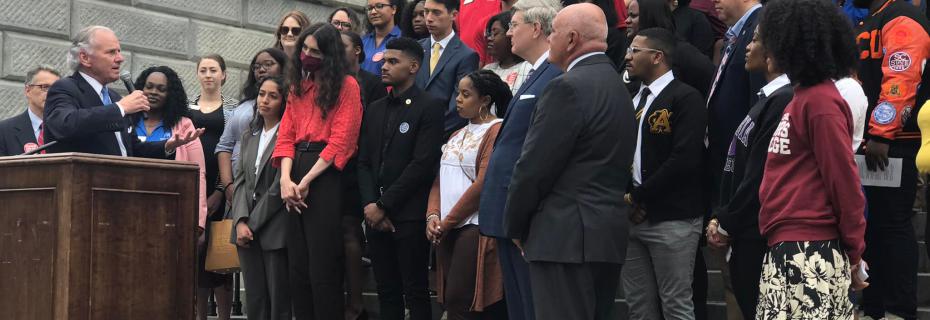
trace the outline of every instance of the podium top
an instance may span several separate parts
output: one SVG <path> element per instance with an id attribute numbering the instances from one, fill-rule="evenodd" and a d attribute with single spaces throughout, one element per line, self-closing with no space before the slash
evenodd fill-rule
<path id="1" fill-rule="evenodd" d="M 54 153 L 50 154 L 42 154 L 23 156 L 18 156 L 0 157 L 0 167 L 18 166 L 22 166 L 26 165 L 30 166 L 68 163 L 98 165 L 112 165 L 125 167 L 154 168 L 173 170 L 199 170 L 197 164 L 193 162 L 178 161 L 174 160 L 158 159 L 104 155 L 83 153 Z"/>

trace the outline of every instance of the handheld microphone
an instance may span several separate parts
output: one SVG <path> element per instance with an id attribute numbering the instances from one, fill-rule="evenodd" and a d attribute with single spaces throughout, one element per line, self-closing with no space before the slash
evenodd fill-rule
<path id="1" fill-rule="evenodd" d="M 120 77 L 126 89 L 129 93 L 131 93 L 135 90 L 132 81 L 132 77 L 130 72 L 125 70 L 121 72 Z"/>

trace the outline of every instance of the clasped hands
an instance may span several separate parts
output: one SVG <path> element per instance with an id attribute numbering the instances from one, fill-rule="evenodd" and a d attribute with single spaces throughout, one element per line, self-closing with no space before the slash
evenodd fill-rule
<path id="1" fill-rule="evenodd" d="M 309 192 L 309 181 L 302 180 L 299 184 L 295 184 L 289 177 L 282 176 L 280 181 L 281 189 L 281 199 L 285 202 L 286 210 L 289 212 L 295 212 L 301 215 L 303 209 L 307 208 L 306 198 Z"/>

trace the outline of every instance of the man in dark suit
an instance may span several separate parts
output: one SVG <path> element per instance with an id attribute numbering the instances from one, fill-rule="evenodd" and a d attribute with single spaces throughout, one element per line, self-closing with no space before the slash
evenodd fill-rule
<path id="1" fill-rule="evenodd" d="M 709 171 L 712 175 L 711 187 L 712 193 L 711 198 L 714 203 L 719 197 L 717 191 L 725 158 L 733 133 L 758 98 L 756 94 L 765 83 L 762 73 L 747 71 L 744 67 L 746 50 L 758 22 L 760 5 L 758 0 L 718 0 L 716 4 L 718 15 L 729 27 L 726 33 L 723 56 L 713 80 L 708 98 L 708 131 L 707 143 L 709 155 Z"/>
<path id="2" fill-rule="evenodd" d="M 28 104 L 27 110 L 16 116 L 0 122 L 0 156 L 15 156 L 33 150 L 42 144 L 40 135 L 47 92 L 53 83 L 60 78 L 58 71 L 48 66 L 39 66 L 26 73 L 25 94 Z"/>
<path id="3" fill-rule="evenodd" d="M 638 131 L 632 170 L 632 185 L 624 200 L 634 207 L 625 267 L 622 273 L 622 283 L 633 319 L 693 319 L 695 312 L 692 300 L 692 284 L 694 265 L 703 223 L 704 203 L 702 188 L 704 147 L 703 142 L 706 126 L 706 110 L 700 93 L 675 77 L 671 69 L 677 41 L 674 32 L 660 28 L 641 30 L 633 40 L 626 56 L 627 68 L 631 76 L 641 81 L 640 87 L 633 101 Z"/>
<path id="4" fill-rule="evenodd" d="M 551 22 L 561 7 L 557 1 L 547 0 L 521 0 L 515 4 L 508 34 L 511 38 L 513 53 L 533 64 L 529 77 L 518 90 L 509 105 L 485 174 L 484 190 L 481 194 L 479 211 L 481 215 L 480 231 L 483 235 L 497 238 L 497 245 L 502 270 L 505 298 L 510 320 L 535 320 L 533 307 L 528 263 L 524 259 L 520 251 L 506 235 L 502 225 L 504 220 L 504 209 L 515 163 L 520 156 L 528 128 L 538 100 L 549 81 L 562 74 L 561 70 L 547 61 L 549 54 L 549 44 L 547 39 L 552 30 Z"/>
<path id="5" fill-rule="evenodd" d="M 425 236 L 427 201 L 438 166 L 441 153 L 443 126 L 443 111 L 444 101 L 414 85 L 423 52 L 419 44 L 408 38 L 397 38 L 387 44 L 383 59 L 382 80 L 387 85 L 393 86 L 393 91 L 386 97 L 372 103 L 363 116 L 359 141 L 358 172 L 359 185 L 366 222 L 369 226 L 368 237 L 374 274 L 376 279 L 382 319 L 403 320 L 405 305 L 410 308 L 410 319 L 415 320 L 432 319 L 428 289 L 428 270 L 429 244 Z"/>
<path id="6" fill-rule="evenodd" d="M 628 207 L 622 199 L 630 178 L 629 168 L 632 162 L 635 140 L 633 109 L 629 95 L 622 87 L 622 81 L 605 54 L 607 26 L 603 11 L 595 4 L 583 3 L 565 7 L 553 21 L 553 30 L 549 38 L 551 48 L 549 61 L 567 72 L 549 82 L 540 99 L 527 135 L 520 158 L 515 166 L 505 209 L 504 228 L 506 235 L 521 247 L 529 264 L 536 319 L 608 319 L 611 314 L 622 264 L 626 254 Z"/>
<path id="7" fill-rule="evenodd" d="M 266 126 L 258 129 L 249 128 L 243 136 L 239 168 L 234 169 L 239 173 L 233 183 L 237 190 L 232 201 L 232 211 L 234 225 L 231 231 L 231 242 L 236 244 L 245 282 L 249 293 L 246 297 L 247 314 L 254 319 L 292 319 L 290 286 L 288 275 L 288 259 L 286 245 L 290 221 L 280 194 L 280 171 L 269 162 L 277 137 L 277 127 L 271 133 L 271 137 L 265 138 L 262 129 L 271 129 Z M 256 159 L 261 156 L 258 167 L 256 173 Z M 237 234 L 237 229 L 245 228 L 241 234 Z"/>
<path id="8" fill-rule="evenodd" d="M 479 60 L 478 54 L 464 44 L 453 29 L 453 23 L 458 13 L 459 0 L 426 0 L 424 6 L 427 28 L 430 34 L 429 38 L 420 40 L 420 44 L 425 53 L 419 71 L 416 75 L 416 85 L 421 89 L 433 95 L 442 99 L 444 111 L 444 136 L 448 137 L 453 132 L 464 126 L 466 121 L 459 116 L 456 110 L 455 97 L 458 93 L 458 83 L 461 78 L 478 68 Z"/>
<path id="9" fill-rule="evenodd" d="M 186 136 L 173 136 L 168 141 L 143 143 L 131 132 L 133 126 L 128 116 L 135 113 L 148 110 L 150 104 L 142 91 L 136 90 L 124 98 L 108 89 L 106 85 L 119 79 L 121 65 L 123 61 L 119 41 L 113 31 L 103 26 L 89 26 L 79 31 L 73 40 L 67 61 L 75 73 L 54 83 L 48 92 L 45 108 L 44 138 L 46 143 L 57 141 L 48 152 L 79 152 L 123 156 L 137 156 L 155 158 L 164 158 L 172 156 L 176 148 L 198 138 L 204 129 L 199 129 Z"/>

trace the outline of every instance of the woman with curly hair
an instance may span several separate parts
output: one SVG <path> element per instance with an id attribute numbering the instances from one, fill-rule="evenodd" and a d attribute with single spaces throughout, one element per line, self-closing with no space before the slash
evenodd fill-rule
<path id="1" fill-rule="evenodd" d="M 765 6 L 759 25 L 759 33 L 772 58 L 772 63 L 787 74 L 794 88 L 794 96 L 787 106 L 769 143 L 767 159 L 759 194 L 760 205 L 759 222 L 761 232 L 769 247 L 763 261 L 757 319 L 852 319 L 854 311 L 849 289 L 861 289 L 867 286 L 862 275 L 865 225 L 864 202 L 857 167 L 849 148 L 852 142 L 853 123 L 850 110 L 832 80 L 846 77 L 858 61 L 851 28 L 834 4 L 826 0 L 776 0 Z"/>
<path id="2" fill-rule="evenodd" d="M 426 26 L 425 14 L 425 10 L 424 6 L 425 0 L 414 0 L 405 7 L 400 26 L 403 36 L 418 40 L 426 38 L 429 36 L 429 32 Z"/>
<path id="3" fill-rule="evenodd" d="M 339 31 L 329 24 L 317 24 L 302 32 L 297 43 L 297 53 L 293 58 L 288 71 L 291 87 L 287 103 L 288 107 L 281 121 L 278 137 L 272 156 L 272 163 L 281 170 L 280 187 L 286 209 L 291 213 L 291 238 L 287 246 L 293 286 L 292 298 L 302 303 L 293 304 L 296 318 L 339 319 L 344 318 L 344 298 L 343 294 L 344 258 L 342 219 L 344 210 L 343 185 L 345 178 L 342 170 L 356 152 L 362 114 L 361 98 L 358 83 L 349 73 L 345 50 Z"/>
<path id="4" fill-rule="evenodd" d="M 439 301 L 447 310 L 449 319 L 506 319 L 506 309 L 501 301 L 503 297 L 502 273 L 494 239 L 479 234 L 479 221 L 478 204 L 484 180 L 484 176 L 502 120 L 496 116 L 503 114 L 512 97 L 510 87 L 493 72 L 488 70 L 481 70 L 470 73 L 459 81 L 456 109 L 461 117 L 470 120 L 468 125 L 452 134 L 447 143 L 442 147 L 443 153 L 440 163 L 439 174 L 434 182 L 429 198 L 426 236 L 436 247 L 437 264 L 436 281 Z M 497 115 L 491 111 L 497 106 Z"/>
<path id="5" fill-rule="evenodd" d="M 134 83 L 134 88 L 140 88 L 149 101 L 150 110 L 144 113 L 137 113 L 132 116 L 134 127 L 134 132 L 142 142 L 164 141 L 170 139 L 172 135 L 179 135 L 184 136 L 196 129 L 189 116 L 188 100 L 180 78 L 174 70 L 165 66 L 155 66 L 143 70 Z M 202 144 L 198 138 L 190 143 L 177 148 L 175 155 L 175 160 L 193 162 L 197 163 L 200 169 L 198 220 L 198 225 L 202 231 L 205 226 L 207 214 L 205 172 L 205 162 Z"/>

